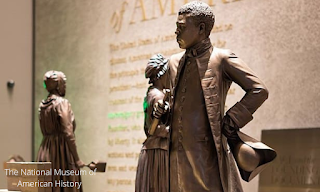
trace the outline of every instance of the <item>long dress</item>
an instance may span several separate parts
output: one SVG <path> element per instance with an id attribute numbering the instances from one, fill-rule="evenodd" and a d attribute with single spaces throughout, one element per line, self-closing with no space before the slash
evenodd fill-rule
<path id="1" fill-rule="evenodd" d="M 77 152 L 74 132 L 76 127 L 75 122 L 74 116 L 71 108 L 71 104 L 65 98 L 55 95 L 49 95 L 47 99 L 41 102 L 39 108 L 39 113 L 40 127 L 43 135 L 43 139 L 38 153 L 37 162 L 52 162 L 52 167 L 53 183 L 56 181 L 67 181 L 75 183 L 76 182 L 81 182 L 81 176 L 76 174 L 79 174 L 79 169 L 76 165 L 76 163 L 79 159 Z M 61 187 L 53 185 L 53 192 L 82 192 L 82 185 L 78 190 L 77 187 Z M 75 175 L 70 176 L 56 175 L 54 173 L 54 169 L 69 170 L 75 170 Z"/>
<path id="2" fill-rule="evenodd" d="M 155 132 L 152 136 L 148 134 L 148 130 L 152 122 L 152 117 L 153 107 L 156 102 L 164 97 L 163 93 L 154 87 L 150 87 L 147 92 L 147 96 L 145 99 L 145 123 L 144 127 L 147 138 L 143 144 L 140 154 L 138 162 L 135 185 L 135 192 L 168 192 L 168 167 L 169 157 L 168 159 L 169 142 L 168 138 L 169 136 L 169 132 L 168 128 L 165 123 L 165 118 L 161 119 L 158 127 Z"/>

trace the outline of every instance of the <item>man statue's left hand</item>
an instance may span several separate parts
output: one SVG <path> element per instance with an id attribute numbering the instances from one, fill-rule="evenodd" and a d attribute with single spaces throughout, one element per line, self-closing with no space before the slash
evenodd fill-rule
<path id="1" fill-rule="evenodd" d="M 222 126 L 222 132 L 227 138 L 228 139 L 232 141 L 237 141 L 239 139 L 237 133 L 237 132 L 239 129 L 237 126 L 230 117 L 231 116 L 225 115 L 224 119 L 223 117 Z"/>

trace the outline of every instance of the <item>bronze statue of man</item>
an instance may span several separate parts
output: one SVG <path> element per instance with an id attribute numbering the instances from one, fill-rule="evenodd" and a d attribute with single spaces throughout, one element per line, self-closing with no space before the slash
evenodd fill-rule
<path id="1" fill-rule="evenodd" d="M 252 115 L 268 97 L 268 91 L 263 83 L 245 63 L 229 50 L 213 47 L 210 41 L 209 36 L 215 21 L 215 17 L 211 8 L 203 2 L 195 1 L 184 5 L 180 8 L 176 24 L 176 38 L 180 48 L 185 49 L 185 51 L 171 56 L 169 63 L 170 74 L 173 87 L 173 100 L 171 112 L 172 121 L 171 126 L 170 161 L 169 165 L 170 175 L 170 192 L 243 192 L 237 171 L 237 167 L 227 142 L 237 138 L 237 131 L 253 119 Z M 225 113 L 225 102 L 228 90 L 232 82 L 237 83 L 246 93 L 242 99 L 233 106 Z"/>

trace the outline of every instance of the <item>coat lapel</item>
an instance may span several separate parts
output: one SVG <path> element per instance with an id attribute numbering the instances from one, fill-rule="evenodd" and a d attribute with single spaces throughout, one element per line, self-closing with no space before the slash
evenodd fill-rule
<path id="1" fill-rule="evenodd" d="M 206 75 L 206 71 L 207 71 L 210 59 L 211 51 L 207 51 L 209 52 L 206 52 L 204 56 L 197 58 L 196 57 L 196 61 L 198 68 L 199 75 L 200 77 L 200 81 L 204 80 L 202 79 L 209 77 L 207 76 Z"/>

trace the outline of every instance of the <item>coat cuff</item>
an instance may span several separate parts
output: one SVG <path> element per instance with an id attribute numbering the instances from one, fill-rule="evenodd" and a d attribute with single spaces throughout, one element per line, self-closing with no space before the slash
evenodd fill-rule
<path id="1" fill-rule="evenodd" d="M 234 106 L 227 111 L 227 113 L 238 127 L 238 128 L 242 128 L 244 126 L 253 119 L 253 117 L 251 113 L 250 113 L 246 107 L 239 102 L 237 102 Z"/>

